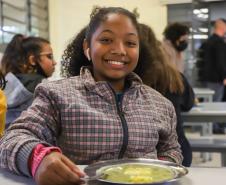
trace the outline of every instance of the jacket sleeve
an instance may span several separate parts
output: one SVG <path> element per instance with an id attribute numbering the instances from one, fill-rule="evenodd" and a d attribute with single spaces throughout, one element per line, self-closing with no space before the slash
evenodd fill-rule
<path id="1" fill-rule="evenodd" d="M 159 135 L 159 142 L 157 146 L 157 154 L 158 158 L 162 158 L 167 160 L 173 162 L 180 164 L 182 163 L 182 159 L 183 159 L 180 147 L 180 144 L 178 143 L 178 139 L 176 131 L 176 125 L 177 123 L 176 118 L 176 114 L 173 105 L 170 103 L 171 106 L 166 107 L 168 108 L 165 121 L 168 123 L 167 126 L 168 127 L 167 132 L 161 133 Z"/>
<path id="2" fill-rule="evenodd" d="M 180 103 L 179 101 L 180 105 L 181 111 L 188 111 L 193 107 L 194 103 L 194 99 L 195 97 L 193 89 L 190 85 L 189 83 L 182 73 L 181 74 L 182 78 L 184 87 L 184 90 L 181 96 L 180 97 Z"/>
<path id="3" fill-rule="evenodd" d="M 58 119 L 59 121 L 59 114 L 57 110 L 57 106 L 54 106 L 54 96 L 49 89 L 43 85 L 39 85 L 35 92 L 35 98 L 31 106 L 28 110 L 23 112 L 19 118 L 8 128 L 4 136 L 0 141 L 0 167 L 6 168 L 15 173 L 20 174 L 27 176 L 31 176 L 30 171 L 28 167 L 28 163 L 29 157 L 33 149 L 36 145 L 40 143 L 44 145 L 49 146 L 56 145 L 56 138 L 59 132 Z"/>

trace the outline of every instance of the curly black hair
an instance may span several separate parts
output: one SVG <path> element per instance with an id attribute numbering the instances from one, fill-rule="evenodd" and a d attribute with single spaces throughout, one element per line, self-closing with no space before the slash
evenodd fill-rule
<path id="1" fill-rule="evenodd" d="M 83 48 L 83 42 L 85 38 L 90 46 L 90 44 L 91 38 L 93 34 L 99 26 L 100 24 L 106 20 L 108 15 L 113 13 L 117 14 L 121 14 L 127 16 L 132 22 L 139 34 L 139 26 L 135 15 L 131 12 L 125 9 L 118 7 L 101 8 L 97 7 L 92 11 L 91 16 L 90 23 L 79 32 L 67 47 L 64 53 L 62 58 L 61 73 L 62 76 L 67 77 L 79 75 L 81 66 L 90 66 L 93 64 L 87 58 L 84 53 Z M 134 71 L 141 74 L 146 68 L 149 62 L 149 52 L 147 48 L 143 42 L 141 43 L 140 41 L 139 47 L 140 53 L 138 61 L 138 63 L 135 70 Z"/>
<path id="2" fill-rule="evenodd" d="M 91 63 L 86 57 L 84 54 L 83 47 L 83 42 L 85 38 L 86 32 L 87 27 L 84 27 L 75 37 L 70 44 L 69 44 L 64 52 L 62 59 L 63 57 L 63 59 L 61 63 L 61 75 L 65 77 L 67 77 L 79 75 L 81 67 L 84 66 L 90 66 L 91 64 Z"/>
<path id="3" fill-rule="evenodd" d="M 186 35 L 190 33 L 189 28 L 188 26 L 180 23 L 175 22 L 177 23 L 175 23 L 169 24 L 165 29 L 163 33 L 164 37 L 169 40 L 173 43 L 175 43 L 181 36 Z"/>

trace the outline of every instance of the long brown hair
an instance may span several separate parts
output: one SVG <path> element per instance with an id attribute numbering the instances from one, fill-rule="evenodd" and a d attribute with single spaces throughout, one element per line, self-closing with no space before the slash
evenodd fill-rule
<path id="1" fill-rule="evenodd" d="M 169 62 L 163 49 L 160 42 L 157 40 L 154 33 L 150 27 L 144 24 L 140 24 L 139 26 L 139 30 L 141 42 L 144 42 L 146 46 L 150 51 L 149 62 L 149 67 L 141 74 L 139 74 L 145 84 L 150 86 L 158 91 L 163 94 L 167 91 L 171 92 L 172 93 L 182 93 L 184 89 L 184 88 L 181 76 L 178 70 Z"/>

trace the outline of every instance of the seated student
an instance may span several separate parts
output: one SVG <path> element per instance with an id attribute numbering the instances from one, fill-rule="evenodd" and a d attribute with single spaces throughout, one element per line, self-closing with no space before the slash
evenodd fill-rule
<path id="1" fill-rule="evenodd" d="M 0 72 L 0 139 L 3 136 L 5 127 L 5 122 L 6 106 L 6 98 L 4 94 L 3 89 L 5 88 L 6 82 L 4 77 L 1 71 Z"/>
<path id="2" fill-rule="evenodd" d="M 50 45 L 49 41 L 39 37 L 25 37 L 20 34 L 15 35 L 7 46 L 2 59 L 2 71 L 7 81 L 7 84 L 4 91 L 7 98 L 7 107 L 6 124 L 7 126 L 11 123 L 18 117 L 19 117 L 22 111 L 27 109 L 31 104 L 33 100 L 33 95 L 35 87 L 44 79 L 51 76 L 54 70 L 56 64 L 53 58 L 52 49 Z"/>
<path id="3" fill-rule="evenodd" d="M 177 126 L 176 128 L 178 136 L 178 142 L 180 143 L 183 156 L 183 160 L 182 164 L 185 166 L 190 166 L 192 161 L 192 152 L 191 147 L 185 135 L 183 127 L 183 122 L 181 116 L 181 111 L 189 111 L 194 104 L 194 93 L 192 88 L 189 84 L 185 77 L 168 61 L 161 44 L 156 38 L 154 33 L 150 27 L 144 24 L 140 24 L 141 39 L 150 50 L 149 61 L 149 67 L 147 67 L 141 72 L 143 73 L 137 72 L 137 73 L 142 79 L 144 83 L 148 85 L 157 90 L 173 103 L 174 107 L 176 111 L 177 119 Z"/>
<path id="4" fill-rule="evenodd" d="M 71 78 L 40 84 L 35 91 L 35 98 L 32 104 L 9 128 L 0 143 L 0 166 L 22 175 L 33 176 L 38 185 L 65 184 L 77 184 L 85 174 L 77 168 L 77 164 L 90 164 L 96 161 L 125 158 L 137 158 L 141 157 L 166 160 L 181 164 L 182 158 L 180 147 L 177 141 L 176 126 L 176 115 L 172 104 L 158 92 L 142 83 L 141 79 L 133 72 L 136 67 L 143 68 L 143 63 L 138 54 L 143 52 L 140 44 L 138 26 L 135 15 L 127 10 L 117 7 L 95 9 L 85 34 L 81 32 L 72 42 L 65 51 L 63 68 L 65 73 Z"/>
<path id="5" fill-rule="evenodd" d="M 164 39 L 162 43 L 163 48 L 170 62 L 182 73 L 184 73 L 185 68 L 184 53 L 184 52 L 188 46 L 188 42 L 189 34 L 190 33 L 189 28 L 187 25 L 176 22 L 175 23 L 169 24 L 165 29 L 163 33 L 164 37 Z"/>

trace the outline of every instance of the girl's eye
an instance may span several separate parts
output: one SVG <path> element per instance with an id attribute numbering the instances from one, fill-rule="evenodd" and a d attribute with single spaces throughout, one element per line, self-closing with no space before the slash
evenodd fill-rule
<path id="1" fill-rule="evenodd" d="M 54 57 L 52 53 L 48 53 L 42 52 L 44 53 L 40 53 L 39 56 L 46 56 L 48 59 L 53 60 L 54 60 Z"/>
<path id="2" fill-rule="evenodd" d="M 108 44 L 112 42 L 112 39 L 106 38 L 102 38 L 101 37 L 100 42 L 104 44 Z"/>
<path id="3" fill-rule="evenodd" d="M 53 54 L 48 54 L 46 55 L 48 59 L 53 60 L 54 60 Z"/>
<path id="4" fill-rule="evenodd" d="M 137 42 L 132 41 L 128 41 L 126 42 L 127 46 L 132 47 L 136 47 L 137 46 Z"/>

